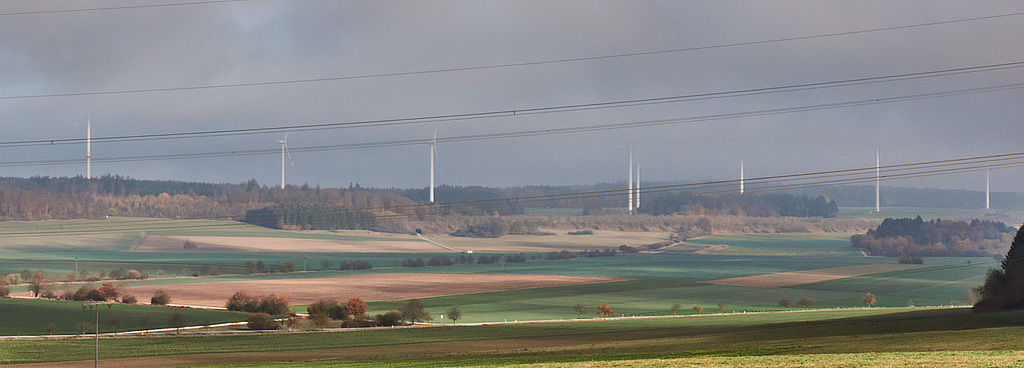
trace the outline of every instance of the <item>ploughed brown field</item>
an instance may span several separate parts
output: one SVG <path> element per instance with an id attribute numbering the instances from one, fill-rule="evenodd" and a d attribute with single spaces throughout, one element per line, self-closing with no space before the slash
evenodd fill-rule
<path id="1" fill-rule="evenodd" d="M 229 297 L 240 290 L 256 294 L 287 294 L 293 304 L 308 304 L 323 298 L 335 298 L 343 302 L 352 297 L 359 297 L 366 301 L 385 301 L 487 292 L 493 292 L 545 287 L 623 281 L 617 278 L 544 275 L 475 274 L 414 273 L 409 274 L 389 273 L 314 278 L 236 281 L 164 285 L 126 286 L 126 292 L 137 296 L 142 301 L 147 301 L 159 288 L 171 296 L 171 304 L 213 307 L 224 307 Z"/>
<path id="2" fill-rule="evenodd" d="M 726 285 L 776 288 L 808 284 L 832 280 L 893 271 L 910 269 L 923 267 L 923 265 L 895 264 L 877 264 L 873 265 L 863 265 L 829 268 L 813 270 L 786 272 L 771 274 L 723 279 L 707 281 L 708 283 Z"/>

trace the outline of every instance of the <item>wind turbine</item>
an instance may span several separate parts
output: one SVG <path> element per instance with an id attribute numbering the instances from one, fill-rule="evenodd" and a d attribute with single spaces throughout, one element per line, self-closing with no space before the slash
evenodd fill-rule
<path id="1" fill-rule="evenodd" d="M 744 179 L 745 181 L 744 174 L 744 162 L 742 158 L 741 157 L 740 173 L 739 192 L 741 195 L 744 194 Z"/>
<path id="2" fill-rule="evenodd" d="M 876 209 L 875 213 L 880 213 L 880 158 L 879 160 L 880 149 L 876 148 L 876 194 L 875 199 Z"/>
<path id="3" fill-rule="evenodd" d="M 634 202 L 633 173 L 633 148 L 631 143 L 629 149 L 629 154 L 628 189 L 628 212 L 631 213 L 634 209 Z"/>
<path id="4" fill-rule="evenodd" d="M 641 180 L 641 176 L 640 174 L 641 170 L 641 166 L 638 161 L 636 172 L 636 191 L 635 206 L 638 211 L 641 204 L 641 199 L 640 201 L 641 193 L 641 187 L 642 189 Z"/>
<path id="5" fill-rule="evenodd" d="M 91 179 L 91 114 L 87 118 L 87 168 L 86 179 Z"/>
<path id="6" fill-rule="evenodd" d="M 433 204 L 435 200 L 434 189 L 434 169 L 436 153 L 436 139 L 437 131 L 435 130 L 433 138 L 430 145 L 430 172 L 429 195 L 429 202 Z"/>
<path id="7" fill-rule="evenodd" d="M 294 164 L 291 160 L 290 152 L 287 148 L 287 141 L 288 133 L 287 131 L 283 140 L 277 140 L 282 146 L 282 150 L 281 179 L 281 189 L 285 189 L 285 157 L 287 153 L 288 160 L 294 168 Z"/>

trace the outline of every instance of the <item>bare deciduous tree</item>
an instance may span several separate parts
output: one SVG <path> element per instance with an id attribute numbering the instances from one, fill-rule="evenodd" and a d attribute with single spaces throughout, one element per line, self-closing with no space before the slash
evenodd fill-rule
<path id="1" fill-rule="evenodd" d="M 461 318 L 461 311 L 458 305 L 452 306 L 447 312 L 447 314 L 448 318 L 452 320 L 454 325 L 457 320 Z"/>

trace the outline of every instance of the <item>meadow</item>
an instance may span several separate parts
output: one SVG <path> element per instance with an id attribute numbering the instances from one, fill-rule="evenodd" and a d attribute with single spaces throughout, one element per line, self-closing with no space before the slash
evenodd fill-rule
<path id="1" fill-rule="evenodd" d="M 430 237 L 455 248 L 476 250 L 472 256 L 524 253 L 530 261 L 407 268 L 398 266 L 406 257 L 460 256 L 437 247 L 436 251 L 412 253 L 281 250 L 251 251 L 218 248 L 195 251 L 133 251 L 144 236 L 222 237 L 349 242 L 409 242 L 411 236 L 346 232 L 308 232 L 280 231 L 223 221 L 112 218 L 103 220 L 2 223 L 0 242 L 0 274 L 39 269 L 50 275 L 73 273 L 76 267 L 94 272 L 119 268 L 146 270 L 152 278 L 142 281 L 120 281 L 117 285 L 153 287 L 228 281 L 252 282 L 337 277 L 339 283 L 358 282 L 344 276 L 430 273 L 469 276 L 476 274 L 589 276 L 625 279 L 607 283 L 541 287 L 508 291 L 453 287 L 451 294 L 420 299 L 437 324 L 452 324 L 439 316 L 458 305 L 463 314 L 454 327 L 341 331 L 326 339 L 318 333 L 261 334 L 103 339 L 105 357 L 152 359 L 124 365 L 182 365 L 161 357 L 203 354 L 203 360 L 184 359 L 191 364 L 255 363 L 295 360 L 328 360 L 320 365 L 277 363 L 281 366 L 335 366 L 338 358 L 357 366 L 566 366 L 585 361 L 594 366 L 823 365 L 884 360 L 896 365 L 939 366 L 968 356 L 988 367 L 1019 360 L 1021 354 L 997 350 L 1020 350 L 1017 337 L 1024 322 L 1023 314 L 974 315 L 963 309 L 929 310 L 924 306 L 967 306 L 966 295 L 997 262 L 991 258 L 927 258 L 920 268 L 894 268 L 896 259 L 867 257 L 851 247 L 847 233 L 751 234 L 720 234 L 703 237 L 656 252 L 607 257 L 543 260 L 550 251 L 618 248 L 620 244 L 641 245 L 666 240 L 669 233 L 598 231 L 593 235 L 572 236 L 557 228 L 554 235 L 522 235 L 491 239 Z M 44 334 L 46 323 L 57 323 L 62 333 L 78 333 L 80 321 L 92 321 L 94 313 L 82 311 L 81 303 L 0 298 L 0 335 Z M 124 330 L 138 329 L 141 317 L 150 315 L 156 327 L 166 326 L 170 313 L 181 312 L 190 324 L 242 321 L 247 315 L 227 312 L 119 304 L 101 312 L 101 330 L 110 331 L 104 313 L 120 312 Z M 90 340 L 56 340 L 0 341 L 0 364 L 42 362 L 39 352 L 54 349 L 70 352 L 60 360 L 91 359 Z M 781 287 L 745 286 L 709 283 L 716 280 L 802 271 L 816 272 L 851 266 L 888 271 Z M 292 262 L 303 272 L 247 275 L 243 266 L 249 260 L 269 264 Z M 596 305 L 609 302 L 620 316 L 688 316 L 684 318 L 606 320 L 595 317 Z M 401 308 L 405 299 L 368 302 L 370 315 Z M 339 262 L 366 259 L 375 267 L 371 270 L 338 271 Z M 814 311 L 779 305 L 784 298 L 795 302 L 802 298 L 812 299 Z M 204 265 L 216 267 L 224 276 L 187 277 Z M 875 308 L 860 308 L 866 292 L 876 295 Z M 571 320 L 576 322 L 509 324 L 503 322 Z M 77 288 L 80 283 L 58 283 L 57 289 Z M 359 295 L 325 295 L 342 301 Z M 572 308 L 581 303 L 587 310 L 581 315 Z M 943 218 L 954 218 L 955 210 L 941 212 Z M 292 310 L 305 312 L 305 305 L 295 305 Z M 466 326 L 471 323 L 494 323 L 498 325 Z M 13 288 L 24 293 L 25 284 Z"/>
<path id="2" fill-rule="evenodd" d="M 84 302 L 25 299 L 14 299 L 0 298 L 0 318 L 4 319 L 0 326 L 0 336 L 47 335 L 46 327 L 52 323 L 58 328 L 57 334 L 83 334 L 81 322 L 90 325 L 84 333 L 92 333 L 95 328 L 96 311 L 82 307 Z M 100 324 L 99 329 L 101 333 L 115 332 L 113 327 L 107 323 L 114 316 L 119 317 L 122 325 L 119 331 L 142 330 L 141 322 L 144 317 L 150 318 L 154 328 L 163 328 L 170 327 L 169 320 L 174 313 L 180 313 L 188 325 L 201 325 L 243 321 L 248 317 L 247 313 L 142 305 L 112 304 L 108 307 L 101 307 L 99 311 Z"/>
<path id="3" fill-rule="evenodd" d="M 940 366 L 976 363 L 980 366 L 1011 366 L 1019 361 L 1024 344 L 1018 337 L 1024 324 L 1024 312 L 974 314 L 964 309 L 867 308 L 841 311 L 734 315 L 681 318 L 610 320 L 570 323 L 542 323 L 341 331 L 337 332 L 260 334 L 102 339 L 100 356 L 123 358 L 105 363 L 123 366 L 160 366 L 217 364 L 221 367 L 266 366 L 270 361 L 281 367 L 384 366 L 527 366 L 555 364 L 567 366 L 583 363 L 595 366 L 632 366 L 712 363 L 725 365 L 815 362 L 845 366 L 878 366 L 878 359 L 894 362 L 918 362 Z M 0 364 L 61 362 L 92 359 L 92 341 L 87 339 L 57 339 L 49 340 L 0 340 Z M 65 352 L 60 355 L 37 353 L 46 350 Z"/>
<path id="4" fill-rule="evenodd" d="M 707 312 L 787 310 L 778 304 L 783 297 L 795 302 L 806 296 L 819 308 L 859 307 L 865 292 L 876 294 L 877 306 L 902 307 L 906 306 L 963 305 L 969 289 L 981 283 L 987 270 L 997 263 L 990 258 L 927 258 L 923 268 L 873 274 L 787 287 L 757 287 L 710 284 L 706 281 L 739 277 L 862 265 L 895 264 L 895 259 L 866 257 L 850 246 L 848 233 L 803 233 L 799 234 L 723 234 L 694 239 L 685 244 L 654 253 L 562 260 L 537 260 L 521 263 L 474 264 L 415 268 L 396 267 L 408 254 L 387 253 L 189 252 L 129 252 L 106 249 L 90 250 L 78 244 L 66 249 L 53 245 L 32 250 L 0 248 L 0 273 L 39 269 L 47 273 L 68 273 L 74 270 L 74 258 L 79 258 L 79 269 L 110 270 L 118 267 L 146 269 L 153 278 L 143 281 L 123 281 L 120 285 L 145 286 L 215 282 L 295 279 L 351 275 L 401 273 L 507 274 L 612 277 L 632 280 L 604 284 L 563 286 L 503 292 L 477 292 L 463 287 L 449 295 L 422 299 L 429 312 L 437 316 L 456 304 L 463 310 L 463 322 L 513 321 L 578 318 L 571 306 L 582 303 L 589 311 L 585 317 L 592 317 L 596 305 L 607 302 L 621 315 L 649 316 L 694 313 L 690 307 L 699 306 Z M 607 238 L 600 234 L 580 236 L 560 235 L 517 236 L 498 239 L 457 238 L 465 244 L 479 244 L 481 248 L 508 249 L 503 247 L 538 246 L 548 240 L 556 240 L 546 245 L 548 251 L 562 250 L 566 241 L 575 241 L 579 248 L 594 241 L 593 248 L 612 247 L 625 233 L 609 233 Z M 222 229 L 223 222 L 200 222 L 212 226 L 186 230 L 185 234 L 253 235 L 266 238 L 268 231 L 277 235 L 330 236 L 346 237 L 340 234 L 306 234 L 249 227 Z M 311 272 L 244 275 L 243 262 L 260 260 L 268 264 L 291 262 Z M 323 261 L 335 267 L 343 260 L 367 259 L 375 269 L 364 271 L 324 270 Z M 183 277 L 203 265 L 215 266 L 228 275 L 213 277 Z M 371 313 L 380 313 L 399 308 L 405 301 L 370 302 Z M 664 233 L 636 233 L 639 244 L 668 236 Z M 691 254 L 686 251 L 717 245 L 726 246 L 708 254 Z M 426 258 L 437 255 L 457 256 L 452 253 L 424 253 L 411 256 Z M 135 220 L 118 219 L 123 227 L 133 226 Z M 324 295 L 343 300 L 361 295 Z M 673 304 L 681 304 L 681 311 L 671 311 Z M 16 286 L 14 292 L 25 291 L 25 286 Z M 77 288 L 76 283 L 57 288 Z M 94 244 L 95 239 L 86 239 L 86 245 Z M 293 309 L 304 312 L 304 304 Z M 165 271 L 163 275 L 156 275 L 157 269 Z M 544 256 L 545 252 L 526 254 Z"/>

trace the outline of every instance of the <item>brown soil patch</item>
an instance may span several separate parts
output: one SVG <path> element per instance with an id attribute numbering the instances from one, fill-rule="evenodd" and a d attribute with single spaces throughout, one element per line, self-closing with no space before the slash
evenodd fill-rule
<path id="1" fill-rule="evenodd" d="M 366 252 L 389 253 L 409 253 L 446 251 L 444 249 L 424 241 L 411 239 L 407 241 L 375 241 L 371 240 L 349 241 L 314 239 L 253 237 L 188 236 L 146 236 L 134 251 L 174 252 L 183 251 L 183 244 L 187 240 L 197 243 L 200 251 L 249 251 L 272 252 L 340 252 L 361 253 Z"/>
<path id="2" fill-rule="evenodd" d="M 145 300 L 157 290 L 162 289 L 172 297 L 172 304 L 217 307 L 223 307 L 230 296 L 241 290 L 258 294 L 287 294 L 294 304 L 308 304 L 323 298 L 337 298 L 343 301 L 351 297 L 359 297 L 366 301 L 378 301 L 401 300 L 473 293 L 504 291 L 544 287 L 610 282 L 624 280 L 613 278 L 540 275 L 482 274 L 391 273 L 387 274 L 371 274 L 316 278 L 259 280 L 163 285 L 127 286 L 127 292 Z"/>
<path id="3" fill-rule="evenodd" d="M 707 281 L 707 283 L 726 285 L 760 287 L 784 287 L 808 284 L 832 280 L 866 275 L 901 270 L 911 269 L 923 267 L 923 265 L 883 264 L 864 265 L 830 268 L 814 270 L 787 272 L 764 275 L 751 276 Z"/>

